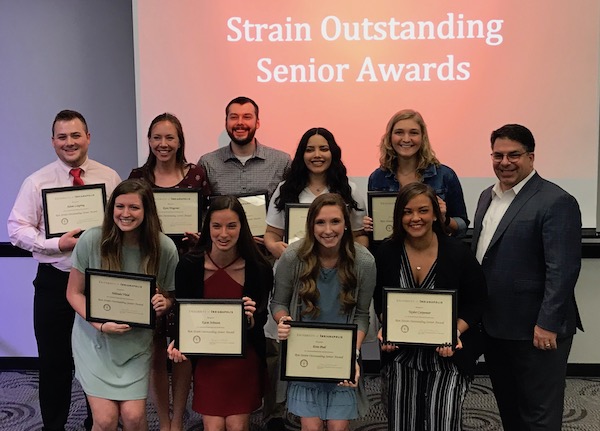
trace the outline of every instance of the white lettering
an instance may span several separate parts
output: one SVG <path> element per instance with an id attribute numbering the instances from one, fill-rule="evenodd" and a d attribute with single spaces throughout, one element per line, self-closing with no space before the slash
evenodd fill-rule
<path id="1" fill-rule="evenodd" d="M 286 65 L 280 64 L 270 67 L 273 63 L 271 58 L 262 58 L 258 60 L 257 67 L 261 73 L 257 77 L 257 82 L 264 83 L 273 81 L 279 83 L 289 82 L 294 83 L 337 82 L 344 82 L 344 71 L 350 68 L 349 64 L 323 64 L 317 65 L 314 58 L 310 57 L 307 64 L 298 64 Z"/>

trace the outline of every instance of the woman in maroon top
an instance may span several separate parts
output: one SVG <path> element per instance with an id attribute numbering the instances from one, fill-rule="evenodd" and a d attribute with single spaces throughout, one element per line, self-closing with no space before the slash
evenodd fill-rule
<path id="1" fill-rule="evenodd" d="M 267 303 L 270 290 L 273 284 L 273 274 L 270 264 L 265 260 L 253 240 L 243 208 L 237 199 L 231 196 L 219 196 L 211 200 L 199 242 L 192 251 L 181 258 L 175 273 L 176 298 L 181 299 L 242 299 L 248 320 L 246 350 L 243 358 L 201 357 L 196 361 L 194 370 L 193 409 L 202 414 L 205 431 L 231 430 L 249 430 L 250 414 L 261 406 L 264 384 L 266 361 L 265 339 L 263 328 L 267 318 Z M 171 343 L 168 349 L 169 356 L 176 363 L 190 363 Z"/>
<path id="2" fill-rule="evenodd" d="M 147 161 L 142 167 L 133 169 L 128 178 L 139 178 L 148 181 L 153 188 L 199 189 L 206 198 L 211 192 L 203 167 L 186 162 L 185 154 L 185 139 L 181 123 L 175 115 L 168 113 L 163 113 L 154 118 L 149 126 L 148 135 L 149 153 Z M 169 415 L 169 383 L 166 362 L 166 321 L 162 319 L 155 334 L 153 346 L 153 358 L 151 372 L 151 392 L 158 414 L 161 431 L 181 431 L 183 426 L 183 420 L 191 379 L 191 367 L 187 364 L 173 366 L 173 419 Z M 185 232 L 185 238 L 176 244 L 181 255 L 198 240 L 198 232 Z"/>

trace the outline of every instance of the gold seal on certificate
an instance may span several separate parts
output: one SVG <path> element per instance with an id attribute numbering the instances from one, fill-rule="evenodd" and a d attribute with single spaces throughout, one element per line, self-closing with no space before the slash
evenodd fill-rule
<path id="1" fill-rule="evenodd" d="M 368 192 L 369 215 L 373 221 L 373 230 L 372 237 L 374 242 L 382 241 L 391 235 L 393 230 L 393 224 L 394 220 L 393 216 L 396 199 L 398 192 Z"/>
<path id="2" fill-rule="evenodd" d="M 243 357 L 246 340 L 246 319 L 242 299 L 191 299 L 189 300 L 178 300 L 178 315 L 177 333 L 175 340 L 175 347 L 182 353 L 186 355 Z"/>
<path id="3" fill-rule="evenodd" d="M 153 189 L 158 215 L 160 219 L 163 232 L 167 235 L 172 236 L 183 236 L 185 232 L 199 232 L 202 218 L 202 198 L 201 191 L 196 189 Z"/>
<path id="4" fill-rule="evenodd" d="M 65 233 L 78 228 L 85 230 L 97 226 L 101 226 L 103 221 L 106 201 L 106 192 L 104 184 L 96 184 L 83 186 L 43 189 L 42 191 L 43 213 L 46 232 L 46 238 L 59 237 Z"/>
<path id="5" fill-rule="evenodd" d="M 452 290 L 420 289 L 406 289 L 385 287 L 383 301 L 383 336 L 384 342 L 422 346 L 439 346 L 444 345 L 455 346 L 457 342 L 457 334 L 456 291 Z"/>
<path id="6" fill-rule="evenodd" d="M 310 204 L 285 204 L 285 223 L 284 242 L 290 244 L 304 238 L 306 227 L 306 221 Z"/>
<path id="7" fill-rule="evenodd" d="M 86 320 L 94 322 L 109 322 L 125 323 L 131 326 L 150 328 L 154 328 L 156 315 L 151 303 L 151 299 L 156 291 L 156 277 L 143 274 L 137 274 L 88 268 L 85 273 L 86 283 L 85 287 L 86 303 Z"/>
<path id="8" fill-rule="evenodd" d="M 267 226 L 266 222 L 267 204 L 267 192 L 263 192 L 256 194 L 252 194 L 236 195 L 241 204 L 244 209 L 252 235 L 256 237 L 264 236 Z"/>
<path id="9" fill-rule="evenodd" d="M 281 344 L 281 380 L 339 382 L 345 380 L 354 380 L 356 369 L 356 347 L 357 325 L 353 324 L 333 324 L 289 321 L 291 327 L 288 338 Z"/>

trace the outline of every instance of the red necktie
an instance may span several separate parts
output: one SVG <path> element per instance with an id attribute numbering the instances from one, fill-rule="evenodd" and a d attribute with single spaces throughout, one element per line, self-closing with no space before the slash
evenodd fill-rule
<path id="1" fill-rule="evenodd" d="M 70 170 L 70 173 L 73 177 L 73 186 L 81 186 L 85 184 L 81 178 L 82 169 L 80 168 L 74 168 Z"/>

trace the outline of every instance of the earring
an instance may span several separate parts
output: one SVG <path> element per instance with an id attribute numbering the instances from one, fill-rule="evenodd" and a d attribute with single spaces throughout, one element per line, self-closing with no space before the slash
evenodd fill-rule
<path id="1" fill-rule="evenodd" d="M 434 222 L 437 221 L 437 218 L 434 218 L 433 220 Z"/>

